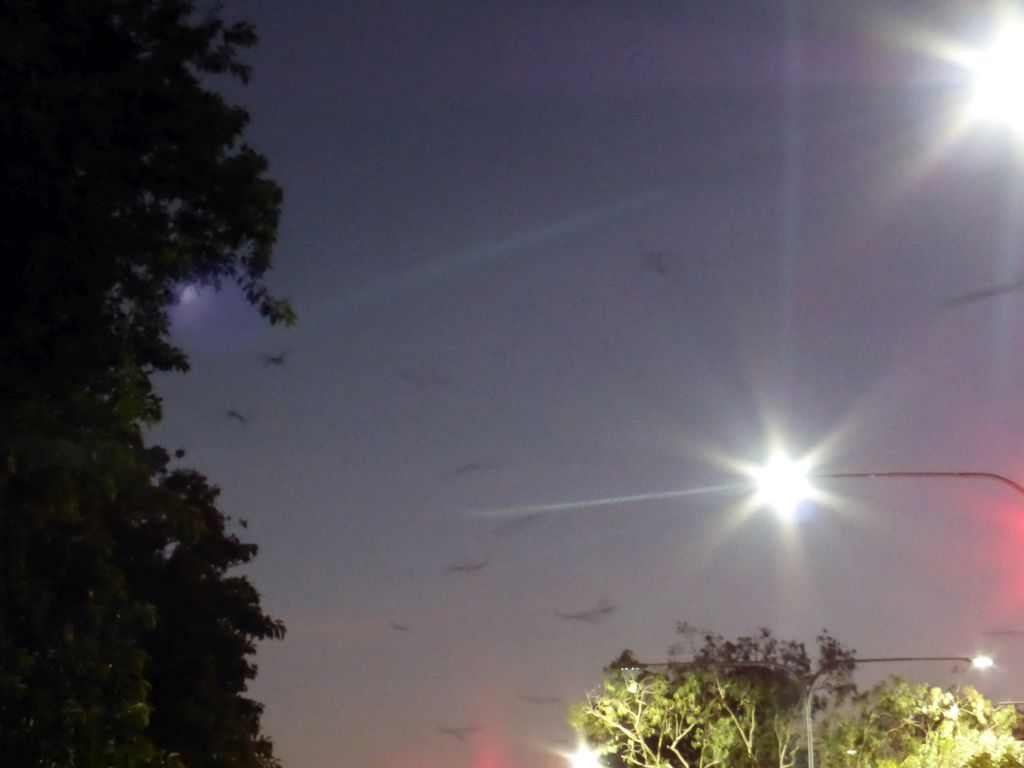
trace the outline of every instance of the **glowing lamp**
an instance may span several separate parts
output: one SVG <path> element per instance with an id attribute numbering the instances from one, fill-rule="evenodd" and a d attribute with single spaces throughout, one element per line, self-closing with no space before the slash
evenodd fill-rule
<path id="1" fill-rule="evenodd" d="M 1024 25 L 1018 19 L 1006 22 L 989 48 L 972 56 L 971 68 L 974 72 L 974 91 L 971 109 L 976 118 L 1004 122 L 1024 131 Z"/>
<path id="2" fill-rule="evenodd" d="M 578 748 L 576 752 L 567 756 L 570 764 L 571 768 L 602 768 L 598 753 L 581 744 Z"/>
<path id="3" fill-rule="evenodd" d="M 803 464 L 780 455 L 775 457 L 762 469 L 756 473 L 758 503 L 774 510 L 782 519 L 791 520 L 801 502 L 811 494 L 812 489 Z"/>

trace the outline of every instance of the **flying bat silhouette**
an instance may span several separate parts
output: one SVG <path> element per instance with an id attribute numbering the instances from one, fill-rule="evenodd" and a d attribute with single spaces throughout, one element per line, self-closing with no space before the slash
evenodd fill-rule
<path id="1" fill-rule="evenodd" d="M 548 705 L 561 704 L 564 700 L 555 696 L 519 695 L 518 698 L 523 701 L 537 705 Z"/>
<path id="2" fill-rule="evenodd" d="M 236 420 L 243 427 L 247 425 L 247 418 L 237 411 L 228 409 L 224 412 L 227 418 Z"/>
<path id="3" fill-rule="evenodd" d="M 1024 288 L 1024 278 L 1013 282 L 991 287 L 968 293 L 950 299 L 943 303 L 943 307 L 947 309 L 955 308 L 963 305 L 1009 293 Z"/>
<path id="4" fill-rule="evenodd" d="M 539 512 L 532 513 L 517 517 L 494 528 L 493 533 L 499 536 L 510 536 L 521 532 L 540 520 L 543 515 Z"/>
<path id="5" fill-rule="evenodd" d="M 444 476 L 451 478 L 471 474 L 497 470 L 501 466 L 499 465 L 476 461 L 470 461 L 444 473 Z"/>
<path id="6" fill-rule="evenodd" d="M 461 563 L 453 564 L 445 567 L 441 572 L 448 574 L 471 573 L 480 571 L 488 564 L 489 560 L 478 560 Z"/>
<path id="7" fill-rule="evenodd" d="M 484 726 L 478 725 L 471 725 L 456 727 L 450 727 L 435 725 L 436 729 L 441 733 L 445 735 L 451 736 L 463 743 L 468 743 L 467 738 L 482 730 Z"/>
<path id="8" fill-rule="evenodd" d="M 681 621 L 677 623 L 676 629 L 677 633 L 687 636 L 693 636 L 698 635 L 702 636 L 711 634 L 710 630 L 693 625 L 686 621 Z"/>
<path id="9" fill-rule="evenodd" d="M 283 353 L 273 355 L 265 355 L 263 358 L 263 363 L 268 366 L 270 365 L 282 367 L 286 364 L 286 355 Z"/>
<path id="10" fill-rule="evenodd" d="M 984 636 L 999 636 L 1020 637 L 1024 637 L 1024 630 L 1004 629 L 993 630 L 985 631 L 981 633 Z"/>
<path id="11" fill-rule="evenodd" d="M 660 251 L 651 251 L 644 254 L 644 261 L 649 270 L 663 278 L 672 282 L 679 283 L 679 277 L 678 270 L 672 268 L 664 252 Z"/>
<path id="12" fill-rule="evenodd" d="M 712 634 L 711 630 L 695 626 L 686 621 L 677 622 L 676 632 L 687 639 L 672 644 L 669 649 L 669 657 L 673 658 L 685 652 L 697 654 L 697 639 L 700 637 L 706 637 Z"/>
<path id="13" fill-rule="evenodd" d="M 404 368 L 393 371 L 395 376 L 418 389 L 427 390 L 445 389 L 453 387 L 451 381 L 444 377 L 429 372 Z"/>
<path id="14" fill-rule="evenodd" d="M 605 602 L 594 608 L 574 613 L 566 613 L 555 611 L 556 615 L 564 619 L 589 623 L 595 625 L 603 618 L 618 610 L 618 607 Z"/>

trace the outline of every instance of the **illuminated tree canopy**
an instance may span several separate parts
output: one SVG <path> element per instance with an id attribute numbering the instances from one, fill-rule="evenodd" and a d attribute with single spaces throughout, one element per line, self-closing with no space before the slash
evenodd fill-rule
<path id="1" fill-rule="evenodd" d="M 570 711 L 570 721 L 590 747 L 601 755 L 601 763 L 610 768 L 713 768 L 720 765 L 730 768 L 797 768 L 805 764 L 806 737 L 804 704 L 810 699 L 815 725 L 816 766 L 823 768 L 1012 768 L 1024 766 L 1024 745 L 1014 734 L 1021 721 L 1015 708 L 997 708 L 969 687 L 946 690 L 892 679 L 867 692 L 857 693 L 850 676 L 855 662 L 853 654 L 825 632 L 818 639 L 818 657 L 813 663 L 801 643 L 777 641 L 766 629 L 756 636 L 731 641 L 709 634 L 689 660 L 656 665 L 642 664 L 627 650 L 609 666 L 604 683 Z"/>
<path id="2" fill-rule="evenodd" d="M 960 687 L 950 690 L 924 685 L 915 685 L 893 678 L 856 697 L 848 710 L 831 713 L 819 729 L 821 765 L 854 768 L 1010 768 L 1024 765 L 1024 745 L 1015 735 L 1021 717 L 1013 706 L 996 707 L 971 687 Z"/>

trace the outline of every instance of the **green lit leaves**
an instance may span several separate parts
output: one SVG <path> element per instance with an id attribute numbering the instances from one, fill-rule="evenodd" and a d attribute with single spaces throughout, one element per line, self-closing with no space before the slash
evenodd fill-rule
<path id="1" fill-rule="evenodd" d="M 712 670 L 692 670 L 680 675 L 630 670 L 612 672 L 599 691 L 589 695 L 587 702 L 571 710 L 570 720 L 588 741 L 611 749 L 625 765 L 652 768 L 667 766 L 706 768 L 717 765 L 758 766 L 771 756 L 770 764 L 784 766 L 791 765 L 791 748 L 789 736 L 780 750 L 772 725 L 773 719 L 791 720 L 795 715 L 791 710 L 779 710 L 765 699 L 765 686 L 745 679 L 740 675 L 720 675 Z M 788 724 L 781 732 L 791 734 Z"/>
<path id="2" fill-rule="evenodd" d="M 829 713 L 819 730 L 819 737 L 822 765 L 849 768 L 873 768 L 880 765 L 889 768 L 972 768 L 1024 765 L 1024 745 L 1014 737 L 1013 730 L 1018 721 L 1017 710 L 1007 707 L 997 708 L 971 687 L 946 690 L 925 685 L 912 685 L 896 677 L 854 698 L 846 711 Z"/>

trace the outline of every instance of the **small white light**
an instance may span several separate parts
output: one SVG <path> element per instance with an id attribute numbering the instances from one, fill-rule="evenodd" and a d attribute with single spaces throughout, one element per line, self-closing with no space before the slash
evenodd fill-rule
<path id="1" fill-rule="evenodd" d="M 972 666 L 979 669 L 991 668 L 994 664 L 993 659 L 987 656 L 978 656 L 971 659 Z"/>
<path id="2" fill-rule="evenodd" d="M 198 289 L 193 285 L 189 284 L 184 286 L 179 290 L 178 297 L 178 301 L 182 304 L 189 304 L 194 302 L 198 298 L 199 294 Z"/>
<path id="3" fill-rule="evenodd" d="M 571 768 L 602 768 L 598 753 L 581 744 L 575 753 L 567 755 Z"/>
<path id="4" fill-rule="evenodd" d="M 846 750 L 846 754 L 849 755 L 855 755 L 859 752 L 855 749 L 851 748 Z"/>

